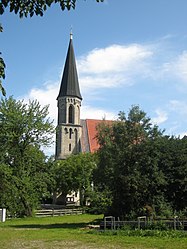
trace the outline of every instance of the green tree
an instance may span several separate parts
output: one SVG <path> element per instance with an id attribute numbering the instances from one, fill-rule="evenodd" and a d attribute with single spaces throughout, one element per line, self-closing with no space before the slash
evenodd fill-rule
<path id="1" fill-rule="evenodd" d="M 100 147 L 98 154 L 99 162 L 94 177 L 96 186 L 104 193 L 105 189 L 110 189 L 112 203 L 108 211 L 110 215 L 130 217 L 144 214 L 144 207 L 148 206 L 153 208 L 157 215 L 171 216 L 176 211 L 184 211 L 187 204 L 187 149 L 187 141 L 186 136 L 182 139 L 174 137 L 164 136 L 157 126 L 153 126 L 149 117 L 137 106 L 133 106 L 127 115 L 123 112 L 119 112 L 119 120 L 112 123 L 103 122 L 98 128 L 98 133 L 97 137 Z"/>
<path id="2" fill-rule="evenodd" d="M 89 196 L 90 204 L 88 210 L 89 213 L 98 214 L 102 214 L 107 213 L 108 207 L 110 207 L 112 203 L 112 195 L 110 190 L 105 187 L 104 189 L 101 187 L 97 185 L 94 185 L 92 190 L 90 191 Z"/>
<path id="3" fill-rule="evenodd" d="M 173 210 L 180 211 L 182 211 L 187 205 L 187 141 L 186 137 L 185 137 L 181 139 L 173 136 L 171 137 L 165 137 L 163 141 L 162 140 L 161 154 L 161 158 L 159 167 L 161 168 L 164 173 L 166 177 L 167 185 L 166 191 L 166 195 L 167 201 L 171 203 Z"/>
<path id="4" fill-rule="evenodd" d="M 49 193 L 47 192 L 47 188 L 50 181 L 48 181 L 48 170 L 46 162 L 46 157 L 41 150 L 36 147 L 30 146 L 24 154 L 25 159 L 24 166 L 20 167 L 15 167 L 5 164 L 1 164 L 0 169 L 0 180 L 2 184 L 0 191 L 0 205 L 6 207 L 9 213 L 14 216 L 31 216 L 33 211 Z"/>
<path id="5" fill-rule="evenodd" d="M 51 188 L 51 192 L 53 193 L 53 199 L 54 203 L 56 200 L 56 196 L 60 194 L 62 195 L 64 200 L 64 205 L 65 203 L 65 199 L 67 195 L 68 194 L 69 194 L 73 191 L 77 192 L 78 190 L 81 192 L 82 196 L 81 201 L 83 202 L 80 204 L 84 205 L 86 199 L 91 187 L 91 182 L 93 181 L 92 176 L 93 171 L 96 166 L 96 161 L 95 156 L 89 153 L 81 154 L 83 153 L 76 155 L 72 155 L 65 160 L 57 160 L 52 162 L 51 165 L 51 173 L 52 171 L 54 181 Z"/>
<path id="6" fill-rule="evenodd" d="M 19 100 L 17 101 L 11 97 L 7 99 L 1 99 L 0 104 L 0 128 L 1 132 L 0 137 L 0 145 L 3 149 L 4 153 L 9 161 L 16 160 L 16 156 L 23 156 L 25 149 L 30 145 L 42 145 L 46 146 L 52 143 L 52 136 L 54 132 L 53 122 L 47 118 L 48 112 L 48 106 L 41 108 L 41 107 L 38 101 L 30 101 L 29 104 L 25 104 L 24 102 Z"/>
<path id="7" fill-rule="evenodd" d="M 132 106 L 127 116 L 122 112 L 119 113 L 119 120 L 110 124 L 105 123 L 98 127 L 98 134 L 97 138 L 100 145 L 100 148 L 98 152 L 99 161 L 98 168 L 95 175 L 96 184 L 109 188 L 112 194 L 112 204 L 108 213 L 118 216 L 129 216 L 133 214 L 140 214 L 143 206 L 147 204 L 154 205 L 157 199 L 161 198 L 163 194 L 161 190 L 165 184 L 165 179 L 163 173 L 159 171 L 158 163 L 159 161 L 159 145 L 158 140 L 162 137 L 163 132 L 159 130 L 157 126 L 152 125 L 149 117 L 137 106 Z"/>
<path id="8" fill-rule="evenodd" d="M 6 207 L 12 215 L 15 213 L 20 216 L 32 214 L 32 210 L 36 207 L 41 199 L 47 194 L 48 176 L 48 170 L 46 166 L 46 157 L 39 147 L 49 145 L 52 141 L 52 137 L 54 130 L 52 123 L 47 117 L 48 113 L 48 106 L 42 108 L 37 101 L 33 101 L 28 104 L 24 104 L 23 101 L 16 101 L 11 97 L 8 99 L 1 99 L 0 106 L 0 145 L 1 149 L 0 154 L 0 179 L 1 183 L 0 200 L 0 204 Z"/>
<path id="9" fill-rule="evenodd" d="M 2 84 L 2 80 L 5 79 L 5 68 L 6 66 L 2 57 L 0 56 L 0 93 L 1 91 L 4 97 L 6 94 L 6 92 Z M 0 23 L 0 32 L 4 31 L 3 30 L 2 26 L 1 25 Z M 0 54 L 1 55 L 1 51 Z"/>

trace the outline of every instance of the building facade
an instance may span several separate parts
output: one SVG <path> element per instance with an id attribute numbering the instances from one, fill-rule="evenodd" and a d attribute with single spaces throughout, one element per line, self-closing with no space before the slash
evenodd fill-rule
<path id="1" fill-rule="evenodd" d="M 57 99 L 58 113 L 58 121 L 56 131 L 56 151 L 55 156 L 57 160 L 64 159 L 68 156 L 72 154 L 78 154 L 81 150 L 81 144 L 82 128 L 80 120 L 80 112 L 82 97 L 80 91 L 77 72 L 73 45 L 72 34 L 71 34 L 65 65 L 61 82 L 60 89 Z"/>
<path id="2" fill-rule="evenodd" d="M 96 137 L 97 131 L 97 127 L 101 122 L 105 122 L 105 120 L 93 119 L 80 119 L 81 106 L 82 98 L 80 91 L 74 51 L 73 44 L 72 34 L 70 34 L 70 40 L 67 54 L 64 69 L 59 92 L 57 99 L 58 113 L 58 120 L 56 132 L 56 160 L 64 159 L 68 156 L 72 154 L 77 154 L 81 152 L 89 152 L 94 153 L 99 147 Z M 112 122 L 106 120 L 107 123 Z"/>
<path id="3" fill-rule="evenodd" d="M 64 160 L 69 156 L 73 154 L 77 154 L 81 152 L 89 152 L 94 153 L 99 147 L 96 139 L 97 129 L 97 125 L 98 125 L 105 120 L 87 119 L 81 121 L 80 116 L 82 97 L 80 91 L 77 71 L 74 51 L 73 44 L 72 34 L 71 33 L 64 69 L 59 92 L 57 99 L 58 115 L 58 120 L 56 130 L 56 143 L 55 160 Z M 79 191 L 76 193 L 74 192 L 66 197 L 66 204 L 73 203 L 76 205 L 80 205 L 80 193 Z M 57 204 L 65 203 L 60 193 L 57 197 Z"/>

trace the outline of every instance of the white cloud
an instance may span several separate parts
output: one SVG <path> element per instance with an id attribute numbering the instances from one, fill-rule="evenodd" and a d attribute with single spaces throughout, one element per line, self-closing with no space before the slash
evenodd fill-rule
<path id="1" fill-rule="evenodd" d="M 181 123 L 177 121 L 175 122 L 171 122 L 170 127 L 167 131 L 168 136 L 169 135 L 173 135 L 177 137 L 180 136 L 178 137 L 183 138 L 186 134 L 187 136 L 187 128 L 181 127 Z"/>
<path id="2" fill-rule="evenodd" d="M 167 49 L 162 43 L 162 41 L 157 42 L 144 45 L 140 44 L 120 45 L 112 45 L 105 48 L 95 49 L 77 59 L 78 70 L 81 88 L 85 91 L 89 91 L 89 89 L 108 88 L 123 86 L 130 86 L 134 84 L 137 84 L 143 80 L 145 81 L 156 82 L 159 84 L 168 83 L 177 85 L 176 90 L 179 90 L 179 85 L 181 81 L 187 83 L 187 50 L 177 55 Z"/>
<path id="3" fill-rule="evenodd" d="M 107 99 L 107 89 L 120 87 L 119 91 L 125 91 L 124 87 L 130 86 L 134 84 L 144 84 L 142 92 L 138 93 L 136 91 L 136 97 L 144 91 L 146 92 L 146 86 L 152 87 L 153 82 L 157 82 L 160 88 L 159 91 L 165 91 L 165 105 L 169 102 L 170 104 L 164 108 L 158 108 L 155 112 L 156 114 L 152 121 L 158 125 L 169 123 L 172 130 L 172 116 L 175 112 L 182 120 L 187 114 L 187 102 L 174 100 L 171 101 L 167 95 L 167 90 L 175 81 L 175 85 L 181 81 L 187 82 L 187 50 L 177 56 L 168 56 L 169 52 L 163 54 L 162 44 L 159 44 L 160 48 L 158 50 L 158 43 L 154 43 L 146 45 L 137 44 L 123 45 L 112 45 L 105 48 L 95 49 L 89 52 L 85 55 L 77 58 L 77 63 L 82 96 L 83 96 L 83 101 L 81 111 L 81 118 L 89 118 L 100 119 L 104 118 L 109 119 L 115 119 L 116 117 L 114 113 L 109 110 L 112 106 L 103 107 L 104 105 L 104 101 L 102 101 L 102 107 L 99 107 L 98 99 Z M 57 97 L 60 85 L 60 79 L 58 74 L 56 82 L 46 82 L 41 88 L 33 88 L 23 99 L 37 99 L 41 105 L 50 105 L 49 110 L 51 119 L 54 119 L 54 126 L 57 122 L 57 104 L 56 97 Z M 149 100 L 154 94 L 154 99 L 156 99 L 156 92 L 153 87 L 152 93 L 150 92 Z M 162 85 L 170 79 L 172 79 L 170 85 L 166 84 L 164 89 Z M 97 101 L 97 105 L 91 106 L 90 102 L 94 100 Z M 117 103 L 118 99 L 113 99 L 113 104 Z M 177 127 L 175 131 L 181 133 Z M 183 128 L 181 134 L 186 131 Z M 161 104 L 157 103 L 158 107 Z M 105 89 L 106 91 L 99 91 Z M 180 121 L 179 119 L 177 125 Z"/>
<path id="4" fill-rule="evenodd" d="M 43 106 L 49 105 L 49 115 L 50 119 L 54 121 L 54 126 L 56 126 L 57 122 L 57 104 L 56 100 L 58 92 L 59 87 L 59 83 L 55 82 L 47 82 L 43 84 L 42 88 L 35 88 L 31 89 L 29 93 L 24 96 L 20 96 L 19 99 L 23 99 L 26 103 L 30 100 L 36 100 L 41 104 L 39 105 Z M 53 138 L 53 142 L 50 146 L 41 148 L 44 152 L 46 155 L 51 156 L 49 155 L 54 155 L 55 151 L 55 139 L 56 135 L 54 133 Z"/>
<path id="5" fill-rule="evenodd" d="M 126 46 L 118 45 L 114 45 L 107 47 L 103 49 L 95 49 L 90 52 L 85 56 L 80 58 L 78 61 L 79 68 L 80 72 L 88 74 L 89 73 L 99 74 L 103 73 L 116 72 L 122 72 L 127 71 L 134 66 L 138 66 L 139 63 L 144 61 L 144 60 L 152 55 L 152 52 L 150 51 L 144 46 L 136 44 L 131 44 L 133 45 Z"/>
<path id="6" fill-rule="evenodd" d="M 187 113 L 187 102 L 183 101 L 175 100 L 171 100 L 169 104 L 169 106 L 171 110 L 176 112 L 176 113 L 181 115 L 185 117 L 186 117 Z"/>
<path id="7" fill-rule="evenodd" d="M 49 116 L 53 121 L 54 119 L 54 126 L 58 125 L 57 124 L 57 103 L 56 99 L 58 94 L 59 88 L 59 83 L 55 82 L 54 83 L 50 82 L 49 84 L 49 82 L 44 84 L 42 88 L 35 88 L 31 89 L 29 93 L 26 95 L 19 98 L 24 100 L 26 103 L 27 101 L 37 99 L 41 105 L 42 106 L 49 105 Z M 81 109 L 81 118 L 84 119 L 104 119 L 102 118 L 109 119 L 114 119 L 115 117 L 114 113 L 105 110 L 101 108 L 97 108 L 91 107 L 87 105 L 85 106 L 83 105 Z M 53 143 L 51 146 L 47 147 L 42 147 L 42 149 L 46 155 L 53 155 L 55 152 L 55 134 L 53 137 Z"/>
<path id="8" fill-rule="evenodd" d="M 120 74 L 113 75 L 111 74 L 105 76 L 103 75 L 82 75 L 80 77 L 80 82 L 81 88 L 85 94 L 91 90 L 95 90 L 103 88 L 110 88 L 119 86 L 121 83 L 122 82 L 126 84 L 127 85 L 131 85 L 131 79 L 128 79 L 127 77 Z"/>
<path id="9" fill-rule="evenodd" d="M 168 106 L 168 111 L 170 111 L 170 122 L 169 129 L 168 129 L 170 134 L 179 135 L 180 135 L 181 139 L 184 135 L 187 135 L 187 118 L 186 120 L 187 114 L 187 103 L 186 101 L 176 100 L 170 100 Z"/>
<path id="10" fill-rule="evenodd" d="M 163 64 L 163 69 L 164 77 L 171 78 L 176 78 L 184 83 L 187 83 L 187 51 L 183 51 L 182 53 L 175 57 L 171 60 Z"/>
<path id="11" fill-rule="evenodd" d="M 107 111 L 103 109 L 99 108 L 95 108 L 87 105 L 85 107 L 83 104 L 81 111 L 81 118 L 84 119 L 101 119 L 112 120 L 116 119 L 115 114 L 109 111 Z"/>
<path id="12" fill-rule="evenodd" d="M 185 82 L 187 83 L 187 51 L 184 51 L 178 58 L 178 60 L 176 62 L 176 72 L 178 76 L 179 77 Z"/>
<path id="13" fill-rule="evenodd" d="M 24 99 L 25 102 L 28 102 L 29 98 L 31 100 L 37 99 L 35 100 L 38 100 L 41 105 L 42 106 L 49 105 L 49 115 L 52 120 L 54 120 L 55 125 L 56 124 L 57 116 L 57 104 L 56 100 L 59 88 L 59 83 L 55 82 L 45 82 L 47 83 L 43 84 L 42 88 L 35 88 L 31 89 L 29 93 L 26 95 L 22 97 L 19 98 Z"/>
<path id="14" fill-rule="evenodd" d="M 132 84 L 132 80 L 135 76 L 139 75 L 144 76 L 148 73 L 148 67 L 147 61 L 153 54 L 149 47 L 137 44 L 133 44 L 128 46 L 116 45 L 112 45 L 108 47 L 100 49 L 95 49 L 91 51 L 84 56 L 80 57 L 77 61 L 78 69 L 80 77 L 80 83 L 83 88 L 96 88 L 115 87 L 121 84 L 127 85 Z"/>
<path id="15" fill-rule="evenodd" d="M 181 137 L 179 138 L 184 138 L 182 137 L 187 136 L 187 131 L 185 132 L 184 132 L 179 135 Z"/>
<path id="16" fill-rule="evenodd" d="M 95 49 L 87 53 L 87 55 L 80 57 L 77 61 L 79 76 L 79 81 L 81 88 L 82 95 L 83 95 L 86 102 L 89 102 L 89 96 L 94 95 L 94 91 L 103 88 L 109 88 L 116 87 L 122 84 L 131 85 L 133 80 L 134 75 L 146 73 L 147 69 L 147 61 L 149 57 L 153 54 L 149 48 L 145 46 L 136 44 L 133 44 L 128 46 L 116 45 L 112 45 L 108 47 L 101 49 Z M 58 82 L 47 82 L 40 88 L 35 88 L 31 89 L 29 93 L 23 97 L 25 100 L 32 99 L 37 99 L 41 105 L 49 105 L 50 116 L 56 123 L 57 117 L 57 107 L 56 98 L 58 94 L 60 82 L 60 78 Z M 114 114 L 103 109 L 90 107 L 89 105 L 85 106 L 83 101 L 82 114 L 84 117 L 91 118 L 101 118 L 105 117 L 108 119 L 114 119 Z"/>
<path id="17" fill-rule="evenodd" d="M 24 100 L 26 103 L 27 101 L 37 99 L 41 105 L 41 106 L 48 105 L 49 105 L 49 115 L 52 120 L 54 120 L 54 125 L 58 124 L 57 123 L 57 103 L 56 99 L 58 94 L 59 87 L 59 83 L 50 83 L 46 84 L 47 83 L 43 84 L 43 88 L 34 88 L 26 95 L 19 98 Z M 109 119 L 113 119 L 115 118 L 115 114 L 109 111 L 105 110 L 101 108 L 92 107 L 83 103 L 81 110 L 81 118 L 85 119 L 87 118 L 94 119 L 100 119 L 104 118 Z"/>
<path id="18" fill-rule="evenodd" d="M 157 116 L 153 118 L 152 117 L 152 122 L 155 124 L 159 125 L 165 122 L 168 118 L 168 114 L 164 111 L 160 109 L 158 109 L 155 111 Z"/>

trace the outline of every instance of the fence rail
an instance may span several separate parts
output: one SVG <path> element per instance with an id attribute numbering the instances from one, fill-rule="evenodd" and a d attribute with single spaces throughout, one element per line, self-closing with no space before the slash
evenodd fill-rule
<path id="1" fill-rule="evenodd" d="M 165 224 L 169 227 L 175 229 L 175 230 L 181 228 L 182 226 L 184 230 L 187 230 L 187 219 L 172 218 L 170 219 L 156 219 L 153 221 L 149 221 L 149 222 L 145 219 L 140 219 L 132 221 L 124 221 L 116 220 L 115 217 L 109 216 L 110 217 L 106 217 L 103 219 L 105 220 L 100 223 L 100 229 L 111 229 L 113 230 L 127 226 L 129 226 L 135 228 L 140 228 L 138 229 L 144 228 L 146 227 L 148 223 L 161 221 L 161 222 Z M 142 216 L 141 218 L 143 218 Z"/>
<path id="2" fill-rule="evenodd" d="M 81 214 L 84 212 L 80 209 L 57 209 L 59 210 L 55 209 L 41 209 L 43 210 L 38 210 L 35 212 L 35 216 L 38 217 L 45 217 L 56 216 L 71 215 L 76 215 Z"/>

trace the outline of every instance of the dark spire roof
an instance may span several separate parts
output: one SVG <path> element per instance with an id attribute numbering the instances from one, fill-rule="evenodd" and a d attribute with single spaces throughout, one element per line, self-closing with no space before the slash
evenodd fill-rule
<path id="1" fill-rule="evenodd" d="M 57 98 L 67 96 L 77 97 L 80 99 L 82 99 L 81 93 L 80 92 L 78 78 L 76 66 L 74 51 L 73 46 L 72 38 L 72 34 L 70 34 L 70 39 L 68 51 L 64 68 L 64 70 L 61 83 L 59 94 Z"/>

